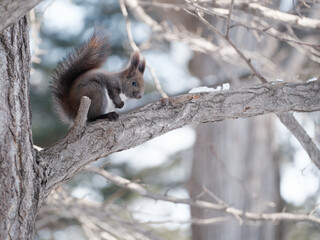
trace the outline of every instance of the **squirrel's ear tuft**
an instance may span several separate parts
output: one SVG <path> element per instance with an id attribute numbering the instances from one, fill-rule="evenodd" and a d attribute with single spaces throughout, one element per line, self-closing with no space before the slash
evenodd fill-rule
<path id="1" fill-rule="evenodd" d="M 130 67 L 134 68 L 132 69 L 137 69 L 139 64 L 140 58 L 140 53 L 138 51 L 134 51 L 131 55 L 130 60 Z"/>
<path id="2" fill-rule="evenodd" d="M 127 77 L 129 78 L 133 76 L 136 72 L 137 71 L 140 59 L 140 53 L 138 51 L 134 51 L 131 55 L 130 59 L 130 63 L 128 68 Z"/>
<path id="3" fill-rule="evenodd" d="M 146 62 L 145 58 L 142 57 L 140 62 L 139 65 L 138 69 L 141 74 L 143 74 L 146 66 Z"/>

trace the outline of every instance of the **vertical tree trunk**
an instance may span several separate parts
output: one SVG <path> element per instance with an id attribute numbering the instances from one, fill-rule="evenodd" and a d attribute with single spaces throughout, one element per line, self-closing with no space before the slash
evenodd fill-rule
<path id="1" fill-rule="evenodd" d="M 265 212 L 276 211 L 275 206 L 279 207 L 280 202 L 278 168 L 273 156 L 271 143 L 272 135 L 272 120 L 269 115 L 245 120 L 240 119 L 196 126 L 197 138 L 194 150 L 194 158 L 190 182 L 190 194 L 193 198 L 203 191 L 203 185 L 228 204 L 246 211 Z M 219 224 L 206 226 L 192 225 L 193 240 L 254 240 L 258 239 L 267 240 L 277 239 L 278 230 L 277 226 L 267 223 L 249 224 L 245 222 L 241 226 L 235 217 L 234 220 Z M 191 72 L 200 77 L 207 74 L 213 74 L 223 81 L 228 78 L 228 73 L 233 77 L 242 75 L 243 69 L 223 63 L 223 68 L 213 61 L 205 60 L 200 56 L 191 62 Z M 253 51 L 257 49 L 256 38 L 242 29 L 233 29 L 230 33 L 230 37 L 238 46 Z M 192 207 L 191 212 L 193 218 L 207 218 L 220 215 L 218 213 L 210 212 Z M 215 26 L 226 26 L 219 19 Z M 214 201 L 208 194 L 203 199 Z M 240 83 L 236 81 L 231 83 L 233 87 Z M 241 85 L 248 84 L 248 82 L 241 82 Z M 271 56 L 273 50 L 268 52 Z"/>
<path id="2" fill-rule="evenodd" d="M 272 155 L 271 144 L 271 122 L 270 116 L 265 117 L 257 117 L 253 119 L 225 121 L 221 123 L 209 124 L 201 125 L 197 126 L 197 140 L 195 146 L 194 159 L 191 179 L 190 184 L 190 193 L 193 198 L 202 192 L 204 186 L 227 203 L 238 208 L 249 211 L 261 212 L 276 211 L 275 206 L 279 203 L 278 178 L 277 166 Z M 259 239 L 272 240 L 277 239 L 277 227 L 269 223 L 259 223 L 247 225 L 246 221 L 242 226 L 236 219 L 218 225 L 200 226 L 195 225 L 192 227 L 193 235 L 193 239 L 200 240 L 224 239 L 235 240 L 254 240 Z M 201 209 L 192 208 L 192 217 L 197 218 L 207 218 L 219 215 L 213 212 L 208 212 Z M 215 201 L 208 194 L 205 199 L 211 201 Z"/>
<path id="3" fill-rule="evenodd" d="M 0 171 L 0 239 L 33 239 L 34 225 L 38 203 L 40 185 L 37 181 L 37 166 L 34 161 L 35 157 L 35 153 L 33 149 L 29 95 L 29 79 L 31 66 L 29 44 L 29 30 L 27 17 L 23 17 L 19 22 L 8 28 L 3 31 L 0 36 L 0 87 L 1 91 L 0 100 Z"/>

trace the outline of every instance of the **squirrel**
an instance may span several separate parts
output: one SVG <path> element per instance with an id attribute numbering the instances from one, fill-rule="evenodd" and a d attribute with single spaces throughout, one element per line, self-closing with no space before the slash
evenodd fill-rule
<path id="1" fill-rule="evenodd" d="M 98 119 L 107 119 L 111 121 L 117 120 L 120 116 L 114 112 L 115 108 L 123 108 L 125 99 L 130 98 L 140 99 L 144 91 L 144 80 L 143 75 L 146 64 L 145 60 L 138 51 L 134 51 L 131 55 L 129 64 L 126 68 L 119 72 L 113 73 L 105 71 L 100 68 L 106 60 L 109 54 L 109 46 L 108 35 L 101 31 L 95 30 L 91 38 L 81 46 L 77 48 L 58 63 L 57 67 L 53 72 L 51 84 L 51 92 L 54 104 L 62 121 L 68 123 L 72 123 L 76 117 L 82 95 L 91 98 L 91 103 L 87 117 L 88 121 L 94 121 Z"/>

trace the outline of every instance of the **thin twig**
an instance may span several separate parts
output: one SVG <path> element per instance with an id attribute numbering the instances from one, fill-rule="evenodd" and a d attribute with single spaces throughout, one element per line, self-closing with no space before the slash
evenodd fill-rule
<path id="1" fill-rule="evenodd" d="M 140 51 L 139 47 L 138 47 L 134 41 L 133 36 L 131 29 L 131 23 L 128 17 L 128 13 L 126 8 L 124 0 L 119 0 L 120 5 L 122 13 L 125 19 L 126 25 L 126 29 L 128 37 L 129 42 L 131 47 L 136 51 Z M 147 62 L 147 66 L 150 71 L 152 77 L 157 90 L 159 91 L 160 95 L 164 98 L 168 98 L 168 96 L 164 91 L 161 86 L 160 82 L 153 67 L 149 64 Z"/>
<path id="2" fill-rule="evenodd" d="M 251 70 L 258 78 L 262 82 L 266 82 L 266 80 L 251 63 L 251 59 L 246 57 L 242 51 L 229 39 L 226 39 L 224 34 L 223 34 L 216 29 L 209 23 L 203 18 L 199 11 L 207 11 L 204 13 L 210 14 L 210 10 L 206 10 L 205 8 L 198 6 L 195 2 L 188 4 L 193 6 L 197 15 L 193 14 L 192 15 L 196 16 L 211 30 L 227 41 L 229 45 L 233 48 L 240 57 L 244 60 Z M 208 54 L 217 54 L 219 48 L 211 43 L 200 38 L 195 41 L 188 38 L 184 35 L 177 35 L 177 33 L 164 33 L 157 36 L 161 39 L 161 35 L 167 41 L 177 40 L 182 41 L 188 44 L 193 50 L 207 53 Z M 140 20 L 144 22 L 152 28 L 158 32 L 165 31 L 165 29 L 148 15 L 142 8 L 136 0 L 127 0 L 128 5 L 129 3 L 130 8 Z M 310 140 L 314 146 L 312 149 L 314 149 L 312 153 L 309 153 L 310 149 L 308 149 L 308 142 L 310 138 L 305 137 L 299 134 L 295 134 L 295 129 L 291 128 L 284 123 L 285 126 L 298 138 L 300 142 L 306 142 L 302 145 L 308 153 L 312 161 L 318 166 L 318 160 L 320 155 L 319 150 L 314 143 Z M 288 40 L 282 36 L 280 32 L 272 32 L 270 28 L 263 27 L 263 29 L 254 29 L 267 33 L 274 37 L 278 35 L 278 39 L 289 42 Z M 289 15 L 274 11 L 275 15 L 274 17 L 278 18 L 282 16 L 289 17 L 284 20 L 288 20 L 288 24 L 290 23 L 290 19 Z M 298 26 L 309 23 L 314 20 L 304 18 L 303 21 L 296 22 L 296 24 L 301 24 Z M 303 45 L 311 46 L 314 44 L 307 44 L 291 39 L 290 38 L 289 45 L 290 41 L 296 44 Z M 256 8 L 261 10 L 260 5 L 256 4 L 249 4 L 251 10 Z M 296 121 L 293 116 L 289 116 L 291 122 Z M 315 56 L 308 56 L 315 61 L 318 61 Z M 219 4 L 225 4 L 225 1 L 219 1 Z M 234 15 L 229 17 L 234 21 Z M 241 3 L 235 2 L 235 6 L 236 5 Z M 144 5 L 148 2 L 143 1 Z M 226 12 L 224 16 L 228 16 Z M 261 24 L 265 24 L 262 21 Z"/>
<path id="3" fill-rule="evenodd" d="M 130 45 L 134 51 L 139 51 L 139 48 L 134 41 L 133 36 L 131 29 L 131 23 L 128 17 L 128 13 L 125 5 L 124 0 L 119 0 L 121 11 L 124 17 L 126 25 L 126 29 L 129 42 Z"/>
<path id="4" fill-rule="evenodd" d="M 222 38 L 229 43 L 229 44 L 238 54 L 247 64 L 252 71 L 253 73 L 261 82 L 266 83 L 268 82 L 256 69 L 252 64 L 251 61 L 251 59 L 248 59 L 240 49 L 228 38 L 214 27 L 202 16 L 200 11 L 197 10 L 196 12 L 199 20 L 204 23 L 207 28 L 211 30 L 217 34 Z"/>
<path id="5" fill-rule="evenodd" d="M 229 39 L 229 35 L 230 25 L 232 13 L 234 2 L 234 0 L 232 0 L 230 6 L 228 15 L 226 27 L 226 31 L 225 38 L 228 39 Z"/>
<path id="6" fill-rule="evenodd" d="M 310 157 L 310 159 L 314 162 L 316 166 L 320 169 L 320 151 L 312 140 L 301 126 L 293 116 L 292 114 L 286 113 L 280 113 L 276 115 L 281 119 L 281 121 L 299 141 Z M 266 83 L 267 81 L 256 69 L 252 64 L 250 59 L 248 59 L 236 45 L 219 31 L 215 28 L 205 19 L 203 17 L 200 12 L 197 13 L 198 17 L 206 26 L 228 42 L 229 44 L 247 64 L 253 72 L 258 78 L 262 83 Z M 294 124 L 294 127 L 293 127 L 289 124 Z"/>
<path id="7" fill-rule="evenodd" d="M 186 204 L 190 206 L 206 209 L 217 210 L 231 215 L 236 217 L 241 224 L 244 219 L 254 221 L 277 221 L 300 222 L 305 222 L 310 223 L 320 228 L 320 218 L 311 215 L 303 214 L 297 214 L 281 212 L 275 213 L 260 213 L 248 212 L 235 208 L 228 206 L 227 207 L 223 204 L 216 204 L 209 202 L 197 200 L 193 201 L 192 199 L 186 198 L 178 198 L 171 196 L 164 195 L 150 192 L 138 184 L 121 177 L 113 174 L 105 170 L 95 167 L 91 166 L 87 166 L 85 170 L 96 173 L 112 182 L 120 187 L 125 188 L 129 190 L 137 193 L 142 196 L 150 198 L 155 200 L 159 200 L 176 203 Z"/>
<path id="8" fill-rule="evenodd" d="M 213 217 L 215 218 L 198 219 L 192 218 L 188 220 L 185 221 L 171 220 L 155 221 L 151 221 L 141 222 L 141 224 L 165 224 L 169 223 L 186 224 L 205 225 L 211 225 L 223 222 L 225 222 L 231 219 L 230 217 Z"/>
<path id="9" fill-rule="evenodd" d="M 157 90 L 158 90 L 158 91 L 163 98 L 168 98 L 168 96 L 164 91 L 161 86 L 160 82 L 153 67 L 149 64 L 147 62 L 147 66 L 150 72 L 152 77 Z"/>

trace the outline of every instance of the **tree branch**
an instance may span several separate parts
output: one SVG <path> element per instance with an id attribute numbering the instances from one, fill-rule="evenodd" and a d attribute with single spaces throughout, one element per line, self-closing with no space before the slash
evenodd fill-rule
<path id="1" fill-rule="evenodd" d="M 173 3 L 162 3 L 151 1 L 138 1 L 143 6 L 153 6 L 168 9 L 175 10 L 177 9 L 184 10 L 190 14 L 191 13 L 197 10 L 208 15 L 227 19 L 227 27 L 229 22 L 231 20 L 236 23 L 228 29 L 238 26 L 242 26 L 248 29 L 259 31 L 260 33 L 268 35 L 279 40 L 287 43 L 316 62 L 319 62 L 319 58 L 310 52 L 314 51 L 314 48 L 318 48 L 318 43 L 305 42 L 284 32 L 280 31 L 265 22 L 269 19 L 258 17 L 252 12 L 255 10 L 249 11 L 244 11 L 250 4 L 236 1 L 237 8 L 242 10 L 245 13 L 250 13 L 256 16 L 255 20 L 248 22 L 238 16 L 234 15 L 230 15 L 230 10 L 231 5 L 227 1 L 217 1 L 213 2 L 224 8 L 210 8 L 201 6 L 199 3 L 194 2 L 181 4 Z M 188 41 L 188 45 L 195 51 L 203 51 L 202 47 L 208 55 L 212 53 L 211 49 L 219 49 L 218 46 L 213 46 L 212 42 L 202 39 L 201 44 L 199 43 L 194 47 L 191 46 L 196 43 L 195 35 Z M 173 34 L 164 33 L 166 34 L 157 35 L 158 40 L 163 36 L 167 41 L 173 40 Z M 134 12 L 139 10 L 139 14 L 148 15 L 138 6 L 130 9 Z M 175 33 L 175 38 L 179 38 L 178 41 L 186 41 L 184 36 L 178 36 L 183 34 L 180 33 Z M 319 19 L 314 19 L 303 17 L 304 21 L 307 20 L 307 23 L 314 20 L 317 24 Z M 282 12 L 268 8 L 268 12 L 276 11 L 278 13 L 282 13 Z M 291 24 L 284 24 L 289 27 L 298 23 L 296 21 Z M 133 5 L 137 5 L 136 0 L 132 0 L 130 4 Z M 142 21 L 148 17 L 137 16 Z M 145 24 L 151 23 L 155 26 L 155 21 L 149 21 Z M 260 4 L 254 3 L 254 7 L 259 8 Z M 233 61 L 228 58 L 227 62 L 238 62 L 237 60 Z M 260 54 L 257 60 L 264 56 Z M 294 17 L 299 17 L 291 14 L 288 14 Z M 316 25 L 310 25 L 312 29 Z M 230 5 L 229 10 L 225 9 Z M 261 59 L 260 62 L 264 62 L 266 61 Z M 213 54 L 217 56 L 217 52 Z M 278 14 L 277 16 L 283 16 Z M 162 29 L 163 33 L 164 29 Z"/>
<path id="2" fill-rule="evenodd" d="M 320 151 L 315 144 L 295 118 L 292 114 L 285 113 L 280 111 L 277 115 L 281 121 L 298 140 L 302 145 L 302 146 L 306 151 L 312 160 L 319 169 L 320 166 Z M 196 11 L 199 19 L 201 21 L 211 30 L 225 40 L 238 54 L 247 64 L 255 75 L 262 83 L 266 83 L 267 81 L 258 71 L 252 64 L 250 59 L 245 56 L 242 52 L 227 36 L 228 35 L 223 35 L 223 33 L 219 31 L 206 20 L 202 16 L 199 11 Z"/>
<path id="3" fill-rule="evenodd" d="M 296 15 L 279 11 L 262 5 L 257 2 L 236 1 L 234 5 L 234 9 L 238 9 L 244 12 L 266 19 L 276 21 L 277 23 L 281 23 L 285 25 L 289 25 L 293 27 L 313 29 L 320 30 L 320 20 L 303 16 L 303 17 Z M 224 8 L 223 11 L 229 7 L 229 2 L 224 0 L 218 0 L 214 2 L 214 5 L 219 7 Z M 225 11 L 225 15 L 227 15 L 227 11 Z"/>
<path id="4" fill-rule="evenodd" d="M 263 6 L 261 4 L 257 3 L 241 3 L 237 5 L 234 6 L 239 8 L 239 9 L 249 13 L 251 13 L 257 16 L 276 21 L 278 23 L 287 24 L 292 26 L 301 28 L 306 29 L 306 28 L 311 29 L 315 29 L 319 30 L 320 28 L 320 19 L 314 19 L 306 17 L 301 17 L 293 14 L 287 13 L 282 12 L 274 9 Z"/>
<path id="5" fill-rule="evenodd" d="M 76 132 L 81 130 L 84 128 L 87 121 L 87 116 L 91 103 L 91 99 L 86 96 L 82 96 L 78 112 L 73 125 L 70 131 L 71 132 Z"/>
<path id="6" fill-rule="evenodd" d="M 140 223 L 131 216 L 129 210 L 122 206 L 117 206 L 117 205 L 104 202 L 103 203 L 84 199 L 79 199 L 74 197 L 68 192 L 60 188 L 58 190 L 53 192 L 47 199 L 44 206 L 41 208 L 37 224 L 37 229 L 46 228 L 48 224 L 52 227 L 52 222 L 61 223 L 60 218 L 67 219 L 72 219 L 76 218 L 83 229 L 90 239 L 121 239 L 144 240 L 160 240 L 162 239 L 151 232 L 149 228 L 146 228 L 144 223 Z M 52 219 L 52 213 L 54 213 L 54 219 Z M 213 218 L 208 221 L 213 222 Z M 65 227 L 66 222 L 62 223 Z"/>
<path id="7" fill-rule="evenodd" d="M 309 214 L 297 214 L 281 212 L 277 213 L 260 213 L 248 212 L 223 204 L 218 204 L 200 200 L 194 200 L 186 198 L 177 198 L 172 196 L 164 195 L 156 193 L 152 193 L 140 185 L 123 178 L 115 175 L 105 170 L 93 167 L 89 167 L 85 170 L 96 173 L 112 182 L 120 187 L 124 188 L 137 193 L 142 196 L 150 198 L 155 200 L 159 200 L 176 203 L 186 204 L 195 207 L 207 209 L 220 211 L 233 216 L 240 219 L 240 223 L 244 220 L 257 221 L 278 221 L 301 222 L 307 222 L 312 224 L 318 227 L 320 226 L 320 219 L 316 217 Z"/>
<path id="8" fill-rule="evenodd" d="M 304 16 L 300 16 L 289 13 L 282 12 L 278 10 L 267 7 L 257 2 L 240 1 L 238 0 L 231 4 L 233 9 L 239 10 L 248 14 L 267 20 L 271 20 L 284 25 L 288 25 L 293 27 L 305 29 L 320 30 L 320 19 L 312 18 Z M 165 3 L 154 1 L 143 1 L 139 0 L 139 4 L 146 6 L 150 6 L 161 7 L 169 9 L 181 8 L 185 8 L 192 11 L 198 8 L 202 11 L 208 14 L 214 13 L 214 15 L 227 19 L 230 13 L 230 1 L 221 0 L 209 1 L 193 1 L 192 4 L 186 3 Z M 212 7 L 207 4 L 213 3 Z M 230 19 L 233 20 L 233 17 Z"/>
<path id="9" fill-rule="evenodd" d="M 280 120 L 288 129 L 297 139 L 300 143 L 316 166 L 320 169 L 320 151 L 316 145 L 304 129 L 292 114 L 287 112 L 288 113 L 283 113 L 277 114 Z"/>
<path id="10" fill-rule="evenodd" d="M 305 83 L 285 83 L 281 84 L 271 83 L 240 89 L 208 93 L 185 94 L 161 100 L 146 106 L 134 112 L 121 115 L 119 121 L 111 122 L 100 120 L 84 126 L 80 134 L 74 134 L 70 131 L 67 136 L 55 145 L 38 153 L 38 160 L 43 168 L 44 176 L 43 183 L 44 197 L 54 188 L 67 180 L 88 163 L 107 156 L 112 153 L 131 148 L 172 130 L 186 125 L 220 121 L 227 119 L 246 118 L 273 112 L 278 113 L 290 111 L 309 112 L 320 110 L 320 81 Z"/>
<path id="11" fill-rule="evenodd" d="M 29 1 L 21 0 L 14 0 L 16 1 L 8 0 L 2 0 L 4 1 L 0 1 L 0 32 L 1 32 L 8 27 L 19 20 L 33 8 L 43 0 L 27 0 Z"/>
<path id="12" fill-rule="evenodd" d="M 240 64 L 246 65 L 241 60 L 234 48 L 226 45 L 217 45 L 213 44 L 211 40 L 203 38 L 199 34 L 186 31 L 176 31 L 172 29 L 160 24 L 149 16 L 139 4 L 152 5 L 159 6 L 163 6 L 170 5 L 173 9 L 177 7 L 178 4 L 168 4 L 153 2 L 138 1 L 136 0 L 125 0 L 125 3 L 130 9 L 135 18 L 143 22 L 149 26 L 154 33 L 153 37 L 160 41 L 164 40 L 169 41 L 178 41 L 182 42 L 186 44 L 194 51 L 204 53 L 214 58 L 219 58 L 230 64 L 237 66 Z M 253 60 L 259 60 L 259 62 L 268 63 L 268 65 L 272 65 L 270 71 L 277 71 L 277 69 L 270 60 L 261 54 L 253 53 L 242 49 L 243 54 L 249 57 Z M 181 6 L 181 8 L 186 7 L 192 7 L 192 11 L 198 4 L 192 3 Z M 207 9 L 202 7 L 198 10 L 204 11 Z M 235 17 L 232 15 L 232 19 Z M 207 13 L 211 11 L 207 11 Z"/>
<path id="13" fill-rule="evenodd" d="M 225 37 L 228 39 L 229 39 L 229 35 L 230 25 L 232 13 L 234 2 L 234 0 L 231 0 L 230 7 L 229 6 L 229 11 L 227 20 L 226 29 Z"/>
<path id="14" fill-rule="evenodd" d="M 133 39 L 133 36 L 131 28 L 131 23 L 128 17 L 128 13 L 126 8 L 124 0 L 119 0 L 121 11 L 126 23 L 126 28 L 128 39 L 130 45 L 134 51 L 140 51 L 139 47 L 136 44 Z M 161 86 L 160 82 L 153 67 L 148 63 L 147 64 L 147 68 L 148 68 L 150 72 L 157 90 L 163 98 L 167 98 L 168 96 L 164 91 Z"/>

